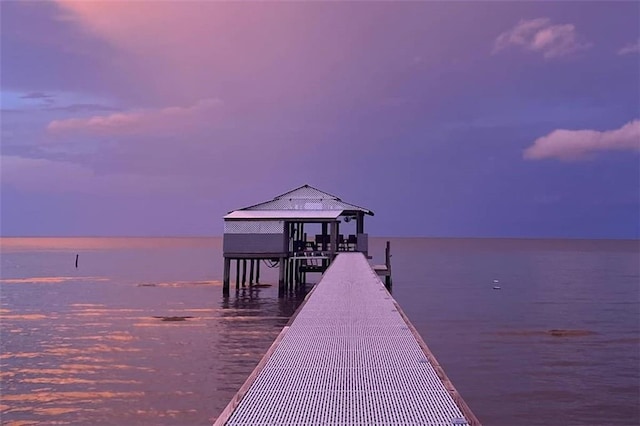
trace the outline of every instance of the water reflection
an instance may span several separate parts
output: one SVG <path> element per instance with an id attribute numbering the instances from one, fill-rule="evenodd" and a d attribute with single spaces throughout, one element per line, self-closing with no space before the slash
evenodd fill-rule
<path id="1" fill-rule="evenodd" d="M 245 311 L 249 310 L 253 310 L 261 315 L 265 315 L 265 309 L 270 310 L 277 309 L 277 315 L 281 317 L 290 317 L 304 299 L 313 284 L 308 284 L 306 286 L 283 293 L 279 291 L 277 300 L 273 298 L 273 288 L 270 288 L 266 297 L 261 298 L 261 294 L 267 290 L 264 285 L 243 287 L 239 289 L 233 294 L 227 297 L 223 297 L 221 305 L 222 309 L 233 309 Z M 226 315 L 234 315 L 231 312 Z"/>
<path id="2" fill-rule="evenodd" d="M 60 284 L 69 282 L 74 281 L 89 281 L 94 282 L 109 281 L 109 279 L 104 277 L 90 277 L 82 276 L 78 277 L 60 276 L 54 276 L 52 277 L 34 277 L 22 278 L 0 279 L 0 284 Z"/>
<path id="3" fill-rule="evenodd" d="M 3 394 L 1 409 L 4 424 L 83 424 L 92 423 L 143 424 L 207 424 L 218 414 L 245 380 L 304 297 L 304 292 L 279 299 L 276 286 L 244 287 L 230 297 L 222 298 L 218 280 L 143 280 L 131 283 L 100 277 L 52 275 L 44 277 L 16 277 L 5 281 L 3 306 L 0 312 L 2 324 L 2 353 L 0 357 Z M 47 305 L 35 305 L 32 300 L 45 297 Z M 95 287 L 96 282 L 107 282 L 106 286 Z"/>
<path id="4" fill-rule="evenodd" d="M 167 238 L 141 238 L 129 237 L 121 238 L 117 237 L 105 238 L 79 237 L 1 237 L 0 242 L 0 249 L 9 252 L 38 251 L 74 251 L 97 250 L 142 249 L 165 249 L 207 247 L 219 248 L 221 244 L 220 239 L 202 238 L 183 238 L 179 237 Z"/>

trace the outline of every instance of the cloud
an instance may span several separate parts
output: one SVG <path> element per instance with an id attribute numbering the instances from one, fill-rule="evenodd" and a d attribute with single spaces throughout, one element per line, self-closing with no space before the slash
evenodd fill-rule
<path id="1" fill-rule="evenodd" d="M 55 103 L 55 97 L 52 95 L 43 92 L 33 91 L 35 92 L 30 92 L 20 96 L 20 99 L 31 100 L 37 100 L 41 101 L 46 105 L 51 105 Z"/>
<path id="2" fill-rule="evenodd" d="M 22 99 L 45 99 L 43 100 L 53 99 L 53 96 L 45 93 L 43 92 L 29 92 L 19 97 Z"/>
<path id="3" fill-rule="evenodd" d="M 640 53 L 640 40 L 636 41 L 638 42 L 628 44 L 618 50 L 618 55 L 624 55 L 636 53 Z"/>
<path id="4" fill-rule="evenodd" d="M 60 111 L 74 113 L 85 112 L 108 111 L 119 111 L 119 109 L 115 107 L 93 103 L 77 103 L 64 106 L 50 107 L 45 108 L 46 110 L 51 111 Z"/>
<path id="5" fill-rule="evenodd" d="M 339 14 L 342 9 L 349 10 L 352 6 L 344 5 L 316 8 L 294 2 L 263 3 L 257 2 L 250 5 L 231 2 L 186 1 L 95 1 L 55 0 L 59 20 L 90 38 L 106 45 L 110 49 L 100 52 L 112 70 L 106 75 L 114 85 L 108 93 L 116 94 L 118 101 L 152 105 L 188 104 L 203 97 L 203 88 L 207 88 L 206 95 L 215 94 L 236 105 L 251 99 L 243 108 L 271 113 L 271 105 L 264 100 L 275 98 L 280 106 L 298 105 L 301 99 L 323 98 L 333 91 L 344 91 L 340 85 L 349 75 L 342 71 L 355 61 L 353 52 L 373 42 L 367 37 L 360 39 L 360 26 L 371 19 L 361 13 L 357 15 L 358 22 L 350 22 L 349 15 Z M 349 20 L 351 26 L 329 32 L 326 19 L 331 16 Z M 351 91 L 359 85 L 348 85 Z"/>
<path id="6" fill-rule="evenodd" d="M 59 10 L 59 19 L 80 29 L 88 35 L 104 42 L 112 49 L 111 53 L 121 68 L 119 72 L 114 72 L 121 83 L 133 88 L 120 97 L 143 96 L 135 99 L 151 100 L 160 104 L 171 102 L 187 103 L 202 98 L 202 87 L 214 87 L 215 92 L 240 80 L 247 86 L 260 83 L 278 58 L 275 46 L 288 46 L 296 39 L 280 37 L 282 20 L 262 6 L 243 7 L 229 3 L 202 2 L 140 1 L 135 2 L 55 0 Z M 269 89 L 271 85 L 265 85 L 263 90 Z"/>
<path id="7" fill-rule="evenodd" d="M 187 186 L 180 179 L 173 176 L 145 176 L 133 173 L 97 174 L 90 168 L 70 162 L 8 155 L 0 156 L 2 184 L 28 192 L 99 194 L 118 194 L 181 193 Z"/>
<path id="8" fill-rule="evenodd" d="M 189 125 L 197 125 L 203 117 L 220 106 L 222 102 L 218 99 L 207 98 L 199 101 L 189 107 L 170 107 L 158 109 L 144 109 L 121 112 L 105 115 L 99 115 L 86 118 L 74 118 L 51 121 L 46 128 L 50 133 L 55 134 L 74 132 L 79 132 L 97 134 L 120 134 L 153 133 L 160 131 L 169 131 Z"/>
<path id="9" fill-rule="evenodd" d="M 619 151 L 623 150 L 640 151 L 640 120 L 636 119 L 618 129 L 605 131 L 587 130 L 571 130 L 561 129 L 555 130 L 547 135 L 537 139 L 533 144 L 524 151 L 524 158 L 531 160 L 554 158 L 567 161 L 578 160 L 588 158 L 590 154 L 600 151 Z"/>
<path id="10" fill-rule="evenodd" d="M 557 58 L 567 56 L 582 50 L 590 48 L 591 44 L 583 41 L 577 33 L 573 24 L 564 24 L 556 25 L 552 24 L 550 19 L 546 18 L 538 18 L 529 20 L 522 20 L 513 28 L 500 34 L 495 41 L 492 53 L 494 54 L 513 46 L 520 47 L 524 49 L 542 54 L 544 58 L 549 59 Z"/>

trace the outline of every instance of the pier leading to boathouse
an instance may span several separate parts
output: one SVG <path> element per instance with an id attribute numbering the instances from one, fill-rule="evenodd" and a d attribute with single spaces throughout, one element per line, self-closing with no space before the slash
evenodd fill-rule
<path id="1" fill-rule="evenodd" d="M 284 328 L 248 379 L 218 418 L 215 425 L 290 425 L 298 424 L 388 425 L 480 425 L 478 421 L 446 375 L 431 352 L 385 287 L 362 253 L 339 253 L 288 325 Z"/>
<path id="2" fill-rule="evenodd" d="M 387 241 L 384 265 L 369 265 L 368 235 L 364 231 L 365 216 L 373 216 L 373 212 L 305 184 L 265 202 L 230 212 L 224 218 L 223 252 L 224 256 L 223 294 L 228 298 L 231 278 L 231 263 L 235 261 L 236 290 L 247 284 L 247 265 L 250 286 L 260 281 L 260 262 L 279 269 L 279 296 L 306 287 L 306 274 L 315 272 L 323 275 L 246 381 L 216 421 L 215 425 L 309 425 L 313 424 L 374 425 L 462 425 L 475 426 L 480 424 L 391 294 L 391 248 Z"/>

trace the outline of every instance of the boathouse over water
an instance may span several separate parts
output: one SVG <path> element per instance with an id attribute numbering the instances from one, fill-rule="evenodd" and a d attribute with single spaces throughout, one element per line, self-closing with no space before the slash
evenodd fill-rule
<path id="1" fill-rule="evenodd" d="M 307 272 L 324 272 L 333 258 L 340 252 L 350 251 L 363 253 L 368 257 L 368 238 L 364 226 L 365 216 L 374 214 L 371 210 L 343 201 L 337 197 L 308 185 L 304 185 L 276 197 L 272 200 L 233 211 L 224 216 L 223 254 L 224 262 L 223 292 L 228 295 L 231 270 L 231 264 L 235 259 L 236 273 L 236 288 L 245 284 L 247 276 L 247 260 L 249 264 L 249 283 L 259 282 L 260 262 L 268 262 L 272 266 L 279 265 L 279 287 L 282 289 L 304 283 Z"/>
<path id="2" fill-rule="evenodd" d="M 304 185 L 266 202 L 231 212 L 224 217 L 224 293 L 228 296 L 231 264 L 235 259 L 237 288 L 246 282 L 247 260 L 250 266 L 249 285 L 259 282 L 259 264 L 263 261 L 279 267 L 279 284 L 280 294 L 306 283 L 304 275 L 309 272 L 324 272 L 323 276 L 310 292 L 243 385 L 216 420 L 214 426 L 232 425 L 373 424 L 452 426 L 480 426 L 478 419 L 474 416 L 437 361 L 390 293 L 390 245 L 387 241 L 386 265 L 370 266 L 368 256 L 368 237 L 364 230 L 364 218 L 373 211 L 343 201 L 337 197 L 309 186 Z M 384 286 L 377 274 L 386 277 Z"/>

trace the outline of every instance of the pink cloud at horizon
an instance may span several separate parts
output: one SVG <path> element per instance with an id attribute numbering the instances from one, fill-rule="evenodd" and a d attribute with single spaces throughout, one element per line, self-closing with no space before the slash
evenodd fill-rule
<path id="1" fill-rule="evenodd" d="M 531 160 L 554 158 L 567 161 L 578 160 L 588 158 L 590 154 L 602 151 L 640 151 L 640 119 L 636 119 L 617 129 L 605 131 L 587 130 L 571 130 L 561 129 L 555 130 L 544 136 L 535 140 L 533 145 L 524 150 L 523 158 Z"/>
<path id="2" fill-rule="evenodd" d="M 86 118 L 74 118 L 54 120 L 47 125 L 47 129 L 50 133 L 57 134 L 72 132 L 83 132 L 99 134 L 117 134 L 150 133 L 197 126 L 202 123 L 204 117 L 211 119 L 211 113 L 222 105 L 222 101 L 218 99 L 203 99 L 188 107 L 175 106 L 157 109 L 143 109 L 105 115 L 98 115 Z"/>

